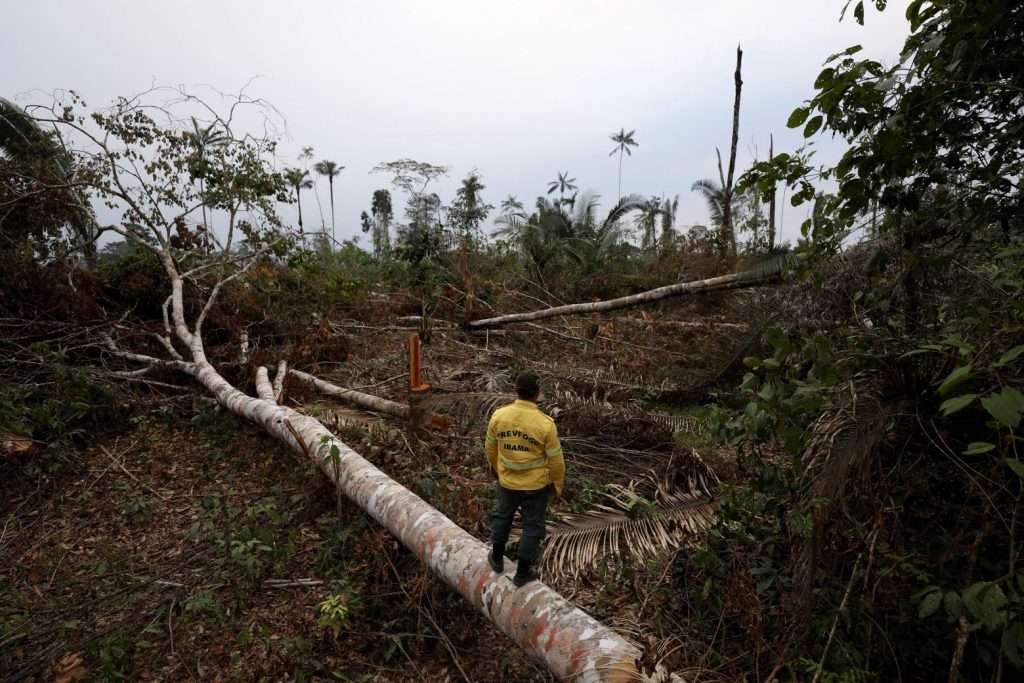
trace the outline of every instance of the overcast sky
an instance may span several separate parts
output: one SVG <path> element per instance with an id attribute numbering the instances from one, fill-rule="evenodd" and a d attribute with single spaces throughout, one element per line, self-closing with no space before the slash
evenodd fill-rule
<path id="1" fill-rule="evenodd" d="M 96 107 L 154 84 L 236 90 L 256 76 L 247 93 L 271 101 L 287 117 L 287 134 L 280 147 L 283 162 L 293 163 L 302 146 L 313 146 L 316 159 L 329 158 L 347 167 L 335 185 L 338 239 L 359 235 L 359 213 L 369 209 L 372 190 L 388 186 L 388 177 L 368 174 L 375 164 L 405 157 L 451 167 L 451 177 L 434 187 L 448 204 L 461 178 L 474 166 L 484 175 L 484 199 L 497 206 L 510 192 L 530 206 L 560 170 L 569 172 L 581 188 L 600 192 L 606 209 L 616 200 L 617 157 L 609 157 L 611 132 L 634 129 L 639 147 L 623 162 L 623 192 L 680 197 L 679 221 L 684 225 L 707 221 L 707 211 L 690 186 L 698 178 L 717 178 L 715 146 L 728 153 L 736 44 L 744 48 L 739 168 L 746 168 L 756 147 L 763 159 L 772 133 L 776 151 L 793 151 L 802 138 L 784 127 L 789 113 L 812 93 L 812 83 L 827 56 L 859 42 L 875 59 L 894 62 L 906 35 L 905 0 L 894 2 L 881 14 L 868 7 L 865 27 L 839 17 L 844 0 L 594 1 L 463 0 L 343 2 L 271 2 L 212 0 L 197 2 L 5 0 L 0 5 L 0 94 L 24 105 L 46 100 L 42 93 L 72 87 Z M 786 208 L 782 237 L 794 240 L 805 211 Z M 823 141 L 819 161 L 837 157 L 839 145 Z M 317 210 L 312 194 L 302 202 L 308 228 Z M 329 222 L 326 180 L 318 190 Z"/>

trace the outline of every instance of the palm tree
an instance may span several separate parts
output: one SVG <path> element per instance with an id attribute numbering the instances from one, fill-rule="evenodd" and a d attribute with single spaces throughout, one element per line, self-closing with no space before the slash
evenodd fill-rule
<path id="1" fill-rule="evenodd" d="M 208 170 L 206 162 L 206 154 L 208 150 L 225 146 L 228 142 L 227 134 L 223 131 L 215 129 L 215 123 L 202 128 L 195 117 L 190 117 L 193 129 L 187 133 L 190 144 L 196 149 L 193 156 L 191 173 L 194 178 L 198 177 L 200 188 L 200 199 L 203 218 L 203 226 L 206 236 L 206 249 L 208 253 L 211 245 L 210 235 L 212 231 L 212 227 L 208 221 L 206 209 L 205 177 Z"/>
<path id="2" fill-rule="evenodd" d="M 571 220 L 568 253 L 582 268 L 585 275 L 589 275 L 598 271 L 606 261 L 610 251 L 618 242 L 621 235 L 621 223 L 629 213 L 643 209 L 646 202 L 642 195 L 634 194 L 621 197 L 602 220 L 597 218 L 600 195 L 589 191 L 581 194 L 574 203 Z"/>
<path id="3" fill-rule="evenodd" d="M 76 234 L 82 252 L 91 260 L 96 254 L 96 240 L 102 232 L 87 197 L 80 189 L 70 186 L 73 173 L 73 160 L 66 150 L 54 141 L 25 110 L 4 98 L 0 98 L 0 159 L 7 159 L 11 164 L 38 167 L 31 174 L 26 171 L 25 176 L 34 175 L 40 171 L 50 179 L 43 179 L 44 186 L 58 183 L 67 187 L 63 190 L 72 209 L 73 218 L 69 222 L 70 229 Z M 0 225 L 3 221 L 0 215 Z"/>
<path id="4" fill-rule="evenodd" d="M 716 239 L 721 253 L 725 254 L 730 245 L 735 254 L 735 234 L 726 221 L 734 212 L 735 196 L 728 197 L 722 183 L 709 179 L 702 179 L 693 183 L 691 190 L 701 193 L 707 204 L 711 222 L 716 230 Z"/>
<path id="5" fill-rule="evenodd" d="M 590 191 L 585 191 L 574 197 L 570 214 L 562 204 L 538 197 L 536 211 L 528 217 L 523 213 L 504 213 L 495 220 L 496 229 L 495 236 L 515 244 L 526 259 L 533 265 L 542 284 L 545 266 L 563 255 L 577 262 L 588 275 L 598 269 L 620 236 L 620 222 L 627 214 L 640 208 L 644 200 L 638 194 L 621 198 L 603 219 L 598 217 L 600 195 Z"/>
<path id="6" fill-rule="evenodd" d="M 674 230 L 679 202 L 679 196 L 678 194 L 672 199 L 664 199 L 661 210 L 661 235 L 660 242 L 663 250 L 671 244 L 674 238 Z"/>
<path id="7" fill-rule="evenodd" d="M 657 245 L 657 235 L 656 230 L 658 218 L 661 214 L 662 209 L 660 197 L 652 197 L 642 203 L 639 214 L 636 220 L 636 227 L 641 231 L 641 247 L 646 250 L 651 249 Z"/>
<path id="8" fill-rule="evenodd" d="M 323 160 L 314 164 L 314 169 L 319 175 L 326 176 L 329 182 L 331 207 L 332 225 L 332 239 L 335 239 L 335 218 L 333 194 L 333 179 L 338 176 L 345 167 L 341 166 L 330 160 Z"/>
<path id="9" fill-rule="evenodd" d="M 564 196 L 565 191 L 576 190 L 575 178 L 568 178 L 568 171 L 563 173 L 559 171 L 557 180 L 549 182 L 548 194 L 552 193 L 557 189 L 559 192 L 559 206 L 565 203 Z"/>
<path id="10" fill-rule="evenodd" d="M 500 209 L 500 213 L 503 214 L 515 215 L 524 213 L 524 206 L 522 202 L 517 199 L 515 195 L 509 194 L 507 198 L 501 202 Z"/>
<path id="11" fill-rule="evenodd" d="M 725 205 L 725 195 L 722 185 L 710 179 L 701 179 L 692 183 L 691 190 L 700 193 L 705 200 L 707 205 L 711 222 L 716 228 L 721 228 L 723 222 Z"/>
<path id="12" fill-rule="evenodd" d="M 618 197 L 621 198 L 621 180 L 622 160 L 623 152 L 631 156 L 631 147 L 638 147 L 638 143 L 632 138 L 636 130 L 632 130 L 626 133 L 623 127 L 618 134 L 614 133 L 609 136 L 612 141 L 616 143 L 616 147 L 608 154 L 611 156 L 618 152 L 620 156 L 619 167 Z"/>
<path id="13" fill-rule="evenodd" d="M 301 206 L 301 189 L 309 189 L 313 187 L 313 183 L 307 170 L 295 168 L 289 168 L 285 170 L 285 177 L 288 183 L 295 189 L 298 208 L 298 218 L 300 233 L 303 233 L 303 224 Z"/>

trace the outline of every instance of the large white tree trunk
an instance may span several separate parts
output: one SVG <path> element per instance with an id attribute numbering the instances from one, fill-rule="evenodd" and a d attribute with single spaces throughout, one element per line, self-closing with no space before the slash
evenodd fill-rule
<path id="1" fill-rule="evenodd" d="M 487 561 L 488 547 L 339 441 L 318 421 L 270 400 L 252 397 L 231 386 L 205 359 L 198 337 L 192 346 L 196 379 L 217 397 L 218 402 L 237 415 L 257 423 L 298 452 L 309 455 L 337 488 L 403 542 L 414 554 L 525 650 L 543 660 L 548 669 L 562 680 L 588 682 L 641 680 L 636 663 L 641 654 L 637 648 L 538 581 L 517 589 L 511 582 L 511 568 L 502 575 L 494 574 Z M 258 381 L 261 395 L 271 388 L 264 368 Z M 291 370 L 297 376 L 320 387 L 326 384 L 307 374 Z"/>
<path id="2" fill-rule="evenodd" d="M 622 309 L 652 302 L 666 298 L 688 294 L 763 284 L 759 281 L 741 279 L 741 274 L 731 274 L 708 279 L 675 284 L 642 292 L 638 294 L 599 302 L 570 304 L 525 313 L 513 314 L 472 321 L 466 325 L 471 329 L 489 328 L 506 324 L 539 320 L 558 316 L 578 315 Z"/>

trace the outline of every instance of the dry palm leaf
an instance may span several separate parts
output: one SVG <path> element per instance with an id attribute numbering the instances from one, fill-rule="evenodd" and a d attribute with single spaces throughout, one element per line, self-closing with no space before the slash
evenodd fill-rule
<path id="1" fill-rule="evenodd" d="M 88 671 L 83 665 L 83 653 L 70 653 L 53 663 L 53 677 L 54 683 L 72 683 L 76 681 L 85 681 L 88 677 Z"/>
<path id="2" fill-rule="evenodd" d="M 427 402 L 433 412 L 447 415 L 466 425 L 487 421 L 492 413 L 498 408 L 511 404 L 516 400 L 516 396 L 512 394 L 481 392 L 461 392 L 463 393 L 433 394 Z"/>
<path id="3" fill-rule="evenodd" d="M 597 567 L 604 559 L 630 556 L 643 558 L 651 556 L 660 550 L 680 547 L 704 528 L 713 517 L 715 504 L 710 496 L 676 492 L 651 503 L 636 495 L 623 505 L 623 498 L 615 499 L 618 508 L 607 507 L 578 515 L 563 515 L 560 523 L 549 523 L 542 563 L 543 570 L 554 576 L 570 575 L 574 576 Z"/>
<path id="4" fill-rule="evenodd" d="M 697 417 L 673 415 L 654 411 L 649 411 L 632 404 L 614 403 L 592 396 L 582 396 L 571 391 L 564 391 L 557 394 L 557 404 L 560 410 L 571 410 L 574 406 L 595 407 L 601 410 L 605 414 L 612 415 L 614 419 L 636 419 L 651 422 L 665 426 L 673 432 L 700 433 L 703 424 Z"/>
<path id="5" fill-rule="evenodd" d="M 801 609 L 805 614 L 810 610 L 814 581 L 825 540 L 825 527 L 837 503 L 845 510 L 845 498 L 853 491 L 862 490 L 867 486 L 871 469 L 880 446 L 908 405 L 908 400 L 902 396 L 898 372 L 861 374 L 848 384 L 849 390 L 838 394 L 832 404 L 825 408 L 811 428 L 811 436 L 804 451 L 805 473 L 803 477 L 804 499 L 828 501 L 826 505 L 817 507 L 814 513 L 814 533 L 794 552 L 800 559 L 804 574 L 799 598 Z"/>
<path id="6" fill-rule="evenodd" d="M 717 488 L 717 479 L 696 452 L 692 451 L 684 457 L 670 456 L 661 481 L 655 484 L 649 479 L 631 481 L 627 486 L 609 485 L 605 504 L 596 505 L 594 510 L 581 514 L 563 514 L 560 522 L 549 522 L 541 568 L 552 576 L 577 575 L 596 567 L 606 558 L 648 557 L 661 550 L 681 547 L 698 534 L 713 518 L 715 506 L 713 493 Z M 651 499 L 639 494 L 638 490 L 652 490 Z M 513 536 L 515 541 L 519 535 L 517 531 Z"/>
<path id="7" fill-rule="evenodd" d="M 332 430 L 357 425 L 371 431 L 386 429 L 387 423 L 378 414 L 351 408 L 331 403 L 316 403 L 300 408 L 299 412 L 316 416 L 325 426 Z"/>

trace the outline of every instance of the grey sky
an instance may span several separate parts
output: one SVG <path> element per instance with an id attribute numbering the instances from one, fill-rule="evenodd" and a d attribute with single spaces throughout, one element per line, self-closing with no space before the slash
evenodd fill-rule
<path id="1" fill-rule="evenodd" d="M 568 170 L 581 188 L 600 191 L 606 208 L 616 200 L 617 168 L 609 133 L 635 128 L 639 147 L 623 163 L 623 193 L 681 195 L 679 221 L 685 225 L 708 220 L 701 199 L 689 190 L 694 179 L 717 176 L 715 146 L 727 153 L 730 132 L 735 48 L 741 42 L 744 52 L 739 168 L 748 165 L 755 145 L 764 157 L 773 132 L 777 151 L 793 151 L 801 136 L 784 128 L 789 112 L 812 93 L 811 85 L 826 56 L 859 42 L 875 59 L 894 62 L 906 34 L 905 1 L 892 2 L 883 14 L 868 8 L 866 26 L 838 19 L 844 0 L 763 0 L 591 2 L 568 1 L 296 2 L 211 1 L 191 2 L 9 0 L 2 6 L 0 94 L 27 105 L 45 99 L 39 92 L 72 87 L 97 107 L 152 85 L 209 85 L 235 91 L 255 75 L 249 94 L 269 100 L 287 117 L 288 137 L 281 145 L 281 156 L 291 164 L 303 145 L 347 167 L 336 183 L 338 238 L 356 236 L 360 211 L 369 209 L 372 191 L 389 183 L 385 176 L 367 174 L 375 164 L 403 157 L 452 166 L 451 177 L 434 188 L 449 203 L 460 180 L 474 165 L 484 174 L 485 199 L 496 206 L 510 192 L 529 206 L 560 170 Z M 803 212 L 787 208 L 782 237 L 794 240 Z M 303 203 L 307 226 L 319 221 L 312 193 Z M 839 145 L 823 142 L 819 160 L 835 159 Z M 327 182 L 320 179 L 319 193 L 328 223 Z"/>

